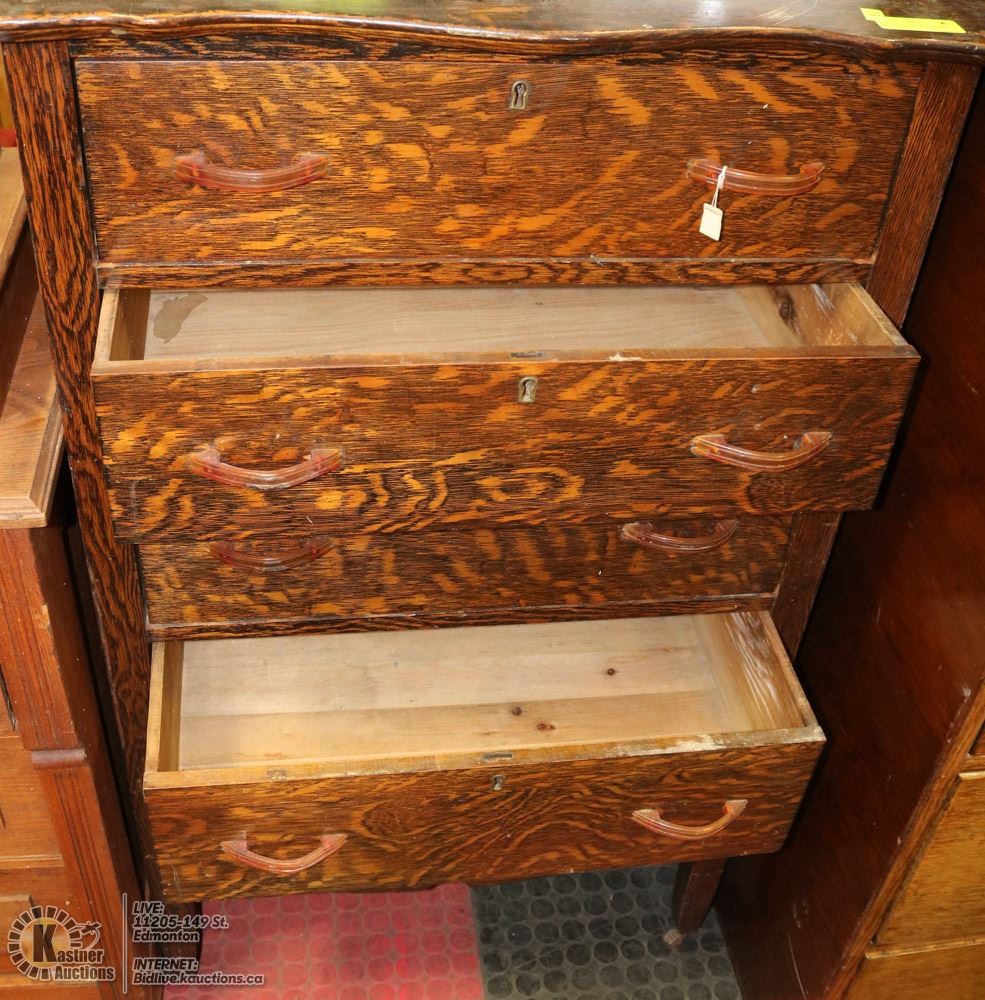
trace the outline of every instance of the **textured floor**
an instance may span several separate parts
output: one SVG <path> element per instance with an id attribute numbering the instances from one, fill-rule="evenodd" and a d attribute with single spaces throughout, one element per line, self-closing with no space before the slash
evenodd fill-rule
<path id="1" fill-rule="evenodd" d="M 714 914 L 675 952 L 661 938 L 670 925 L 670 903 L 675 869 L 664 867 L 564 876 L 473 889 L 481 961 L 489 1000 L 528 998 L 532 1000 L 738 1000 L 739 992 Z"/>
<path id="2" fill-rule="evenodd" d="M 201 971 L 263 973 L 265 987 L 170 987 L 166 1000 L 741 1000 L 714 915 L 675 952 L 662 941 L 669 924 L 674 868 L 664 867 L 564 876 L 472 889 L 457 885 L 416 893 L 330 894 L 225 901 L 206 905 L 206 912 L 226 914 L 230 927 L 206 933 Z"/>

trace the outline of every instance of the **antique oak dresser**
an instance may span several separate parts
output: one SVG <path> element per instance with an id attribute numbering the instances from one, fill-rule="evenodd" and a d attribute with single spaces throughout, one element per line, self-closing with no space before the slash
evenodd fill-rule
<path id="1" fill-rule="evenodd" d="M 503 2 L 111 2 L 94 12 L 72 0 L 6 2 L 0 23 L 66 420 L 66 433 L 127 772 L 150 876 L 166 900 L 503 879 L 599 867 L 681 860 L 677 930 L 699 923 L 726 857 L 777 850 L 788 831 L 824 740 L 791 666 L 841 514 L 874 504 L 918 361 L 898 334 L 985 49 L 985 18 L 977 3 L 897 3 L 885 11 L 835 2 Z"/>

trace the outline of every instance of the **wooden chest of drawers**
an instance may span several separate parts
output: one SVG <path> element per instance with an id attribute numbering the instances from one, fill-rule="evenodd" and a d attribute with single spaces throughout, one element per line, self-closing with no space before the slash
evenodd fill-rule
<path id="1" fill-rule="evenodd" d="M 965 37 L 875 25 L 840 2 L 777 26 L 770 4 L 748 1 L 695 24 L 669 4 L 486 5 L 386 3 L 377 14 L 202 11 L 189 4 L 73 16 L 62 2 L 46 14 L 24 5 L 0 21 L 21 125 L 63 393 L 117 710 L 149 857 L 166 898 L 477 880 L 676 859 L 719 872 L 724 855 L 776 849 L 785 836 L 823 740 L 790 666 L 841 512 L 874 504 L 918 359 L 897 334 L 976 70 L 948 59 L 981 57 L 983 18 L 965 3 Z M 700 919 L 713 878 L 682 895 L 681 929 Z M 710 201 L 725 214 L 720 241 L 699 229 Z"/>

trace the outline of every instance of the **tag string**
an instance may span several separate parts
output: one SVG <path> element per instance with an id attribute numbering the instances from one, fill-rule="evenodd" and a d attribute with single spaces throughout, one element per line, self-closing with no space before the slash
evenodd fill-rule
<path id="1" fill-rule="evenodd" d="M 725 178 L 728 167 L 725 165 L 722 167 L 717 180 L 711 204 L 712 208 L 718 208 L 719 195 L 723 189 Z"/>

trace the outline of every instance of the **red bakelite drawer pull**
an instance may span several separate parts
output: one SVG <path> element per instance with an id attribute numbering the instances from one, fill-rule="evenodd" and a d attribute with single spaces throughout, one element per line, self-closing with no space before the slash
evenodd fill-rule
<path id="1" fill-rule="evenodd" d="M 287 876 L 299 874 L 313 867 L 339 851 L 348 839 L 346 834 L 333 834 L 320 837 L 320 846 L 308 854 L 294 859 L 272 859 L 249 850 L 246 838 L 221 842 L 220 846 L 223 852 L 236 861 L 245 865 L 274 875 Z"/>
<path id="2" fill-rule="evenodd" d="M 209 162 L 203 150 L 196 150 L 189 154 L 178 156 L 174 160 L 176 176 L 184 182 L 215 190 L 254 193 L 261 193 L 279 191 L 307 184 L 324 177 L 328 169 L 328 157 L 324 154 L 298 153 L 288 165 L 266 169 L 249 169 L 229 167 Z"/>
<path id="3" fill-rule="evenodd" d="M 222 462 L 218 450 L 213 446 L 208 446 L 187 456 L 186 465 L 192 472 L 220 483 L 265 491 L 286 489 L 306 482 L 339 468 L 343 460 L 343 452 L 339 449 L 314 448 L 305 460 L 293 466 L 279 470 L 265 470 L 245 469 Z"/>
<path id="4" fill-rule="evenodd" d="M 805 433 L 794 442 L 791 450 L 784 452 L 766 452 L 747 449 L 728 443 L 724 434 L 710 434 L 698 436 L 691 440 L 690 449 L 693 454 L 750 471 L 774 471 L 779 472 L 791 470 L 813 459 L 827 447 L 832 438 L 832 433 L 824 431 L 811 431 Z"/>
<path id="5" fill-rule="evenodd" d="M 670 553 L 704 552 L 718 548 L 730 539 L 739 527 L 739 520 L 717 521 L 711 531 L 704 535 L 691 537 L 671 535 L 657 532 L 649 522 L 635 522 L 624 524 L 621 530 L 621 537 L 625 540 L 647 547 Z"/>
<path id="6" fill-rule="evenodd" d="M 683 841 L 696 841 L 706 839 L 721 833 L 743 813 L 749 800 L 739 799 L 724 802 L 721 818 L 710 823 L 698 826 L 686 826 L 663 819 L 659 808 L 635 810 L 631 819 L 650 831 L 670 838 Z"/>
<path id="7" fill-rule="evenodd" d="M 819 182 L 826 165 L 820 162 L 814 162 L 801 166 L 796 175 L 780 175 L 754 172 L 738 169 L 707 159 L 693 159 L 687 164 L 686 173 L 689 178 L 716 187 L 723 168 L 728 166 L 721 189 L 727 191 L 783 197 L 803 194 L 813 189 Z"/>
<path id="8" fill-rule="evenodd" d="M 281 572 L 316 560 L 329 549 L 332 540 L 325 538 L 313 538 L 293 546 L 289 546 L 279 552 L 259 552 L 227 542 L 214 542 L 209 544 L 209 550 L 213 557 L 239 569 L 269 574 Z"/>

